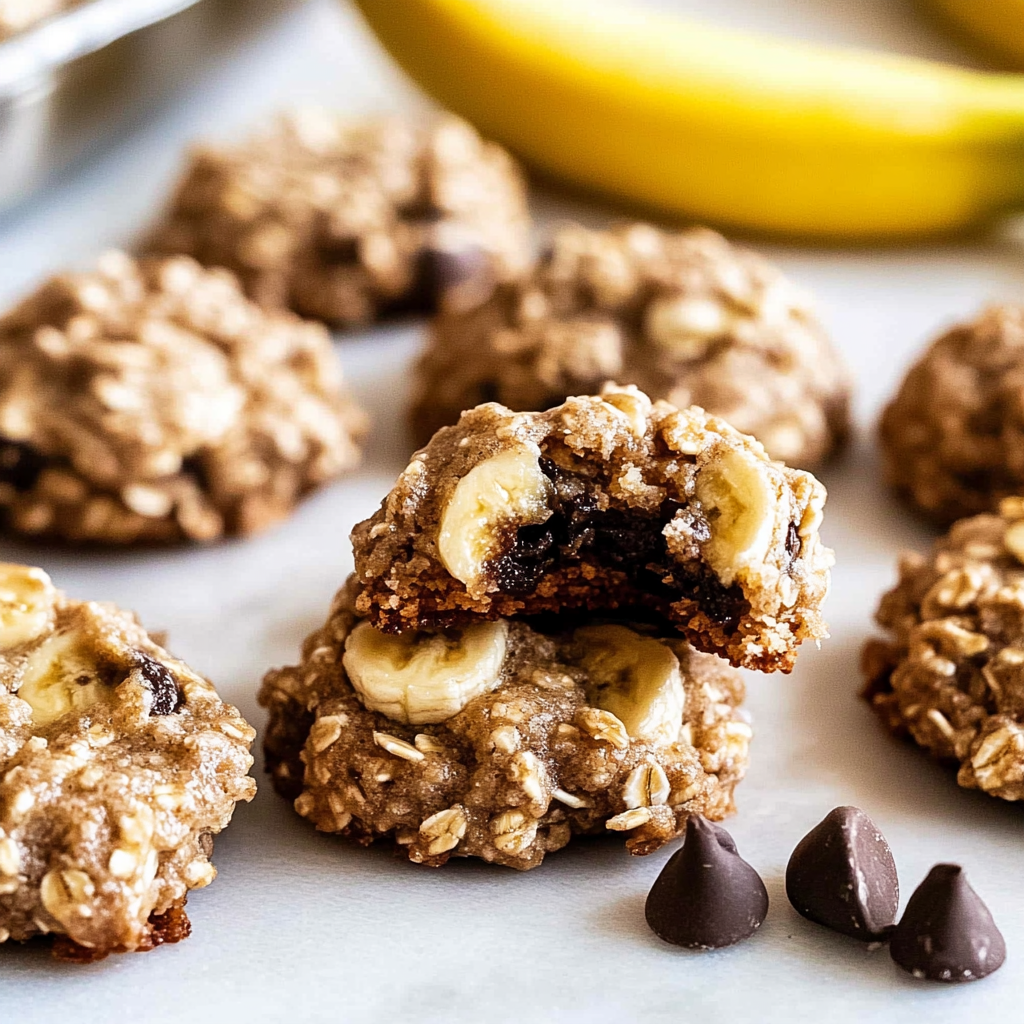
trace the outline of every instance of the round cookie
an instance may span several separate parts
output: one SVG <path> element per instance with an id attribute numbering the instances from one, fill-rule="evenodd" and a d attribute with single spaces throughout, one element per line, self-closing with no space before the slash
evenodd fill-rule
<path id="1" fill-rule="evenodd" d="M 514 619 L 479 622 L 460 630 L 393 637 L 378 632 L 354 611 L 356 584 L 352 581 L 338 593 L 326 624 L 306 639 L 301 664 L 268 673 L 259 700 L 271 711 L 264 752 L 276 787 L 318 830 L 343 834 L 363 844 L 390 838 L 412 861 L 439 867 L 454 856 L 479 858 L 520 869 L 532 868 L 576 835 L 622 831 L 631 854 L 647 854 L 680 833 L 691 813 L 719 819 L 734 811 L 733 790 L 745 772 L 751 728 L 739 709 L 744 688 L 740 676 L 720 659 L 694 652 L 684 641 L 623 624 L 595 624 L 548 633 Z"/>
<path id="2" fill-rule="evenodd" d="M 464 307 L 486 299 L 496 284 L 522 272 L 531 255 L 530 224 L 524 181 L 515 163 L 501 147 L 482 140 L 468 124 L 448 114 L 428 124 L 387 117 L 353 119 L 310 108 L 284 115 L 272 126 L 237 146 L 196 148 L 164 218 L 147 244 L 156 252 L 189 254 L 208 266 L 226 266 L 238 275 L 248 295 L 266 308 L 289 307 L 303 315 L 348 327 L 365 324 L 390 313 Z"/>
<path id="3" fill-rule="evenodd" d="M 365 417 L 344 394 L 337 360 L 325 328 L 287 313 L 268 314 L 246 299 L 227 271 L 207 271 L 187 257 L 136 262 L 121 253 L 107 253 L 92 272 L 58 275 L 0 318 L 0 525 L 17 533 L 99 543 L 210 541 L 227 534 L 252 534 L 284 518 L 305 494 L 355 465 Z"/>
<path id="4" fill-rule="evenodd" d="M 426 351 L 419 360 L 411 420 L 416 442 L 422 446 L 439 427 L 456 422 L 462 410 L 495 400 L 515 410 L 546 409 L 572 395 L 595 393 L 607 379 L 636 385 L 653 398 L 663 398 L 679 407 L 698 405 L 761 440 L 772 457 L 800 467 L 819 463 L 839 446 L 848 432 L 848 376 L 806 297 L 766 261 L 705 228 L 670 234 L 641 223 L 600 231 L 570 225 L 557 232 L 546 254 L 530 275 L 497 289 L 489 302 L 473 310 L 442 315 L 433 325 Z"/>
<path id="5" fill-rule="evenodd" d="M 956 325 L 933 342 L 907 374 L 881 419 L 880 434 L 886 478 L 915 508 L 941 525 L 980 512 L 995 512 L 1002 498 L 1024 493 L 1024 305 L 992 305 L 971 322 Z"/>
<path id="6" fill-rule="evenodd" d="M 908 736 L 938 759 L 959 764 L 958 783 L 1007 800 L 1024 800 L 1024 498 L 1005 498 L 996 513 L 959 520 L 927 555 L 907 554 L 900 562 L 898 584 L 883 597 L 875 618 L 892 636 L 869 641 L 863 652 L 863 668 L 868 680 L 864 694 L 893 733 Z"/>
<path id="7" fill-rule="evenodd" d="M 212 836 L 228 825 L 236 803 L 254 796 L 249 748 L 255 733 L 234 708 L 221 702 L 212 685 L 155 643 L 132 615 L 109 604 L 68 600 L 41 569 L 0 563 L 0 943 L 48 934 L 56 936 L 54 952 L 69 959 L 94 960 L 113 952 L 140 951 L 188 936 L 189 926 L 183 908 L 188 893 L 213 881 Z"/>
<path id="8" fill-rule="evenodd" d="M 826 491 L 812 475 L 769 460 L 761 444 L 700 409 L 679 410 L 664 402 L 653 403 L 634 387 L 608 386 L 600 396 L 575 397 L 543 413 L 515 413 L 493 402 L 464 413 L 457 426 L 442 429 L 411 461 L 376 514 L 355 527 L 352 536 L 360 592 L 357 609 L 385 631 L 457 627 L 477 619 L 556 613 L 576 609 L 599 615 L 618 608 L 653 616 L 699 649 L 727 657 L 733 664 L 767 671 L 791 669 L 800 642 L 827 636 L 820 609 L 827 593 L 832 555 L 818 537 Z"/>

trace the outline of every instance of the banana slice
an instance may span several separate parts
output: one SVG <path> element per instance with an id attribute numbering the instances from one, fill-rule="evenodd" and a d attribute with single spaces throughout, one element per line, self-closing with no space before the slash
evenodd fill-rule
<path id="1" fill-rule="evenodd" d="M 75 631 L 52 635 L 30 654 L 25 665 L 17 696 L 31 705 L 33 723 L 39 727 L 45 727 L 73 710 L 79 711 L 113 697 L 114 688 L 98 677 L 96 666 L 82 651 L 82 646 Z"/>
<path id="2" fill-rule="evenodd" d="M 10 563 L 0 563 L 0 650 L 9 650 L 36 639 L 51 629 L 53 625 L 57 592 L 47 574 L 40 568 Z"/>
<path id="3" fill-rule="evenodd" d="M 522 445 L 502 452 L 478 464 L 458 482 L 441 518 L 438 540 L 438 552 L 443 563 L 452 576 L 471 587 L 480 580 L 487 562 L 498 556 L 508 525 L 521 526 L 543 523 L 552 514 L 549 506 L 552 484 L 540 468 L 537 450 Z"/>
<path id="4" fill-rule="evenodd" d="M 587 697 L 591 704 L 616 716 L 623 724 L 630 737 L 661 746 L 678 740 L 685 707 L 685 694 L 680 664 L 674 652 L 658 640 L 642 636 L 627 627 L 616 625 L 582 627 L 574 632 L 574 640 L 584 648 L 580 664 L 588 674 Z"/>
<path id="5" fill-rule="evenodd" d="M 367 708 L 404 724 L 436 724 L 451 718 L 473 698 L 499 686 L 507 645 L 508 625 L 503 621 L 474 624 L 462 630 L 445 633 L 389 635 L 381 633 L 366 622 L 359 624 L 346 639 L 343 665 L 354 688 Z"/>
<path id="6" fill-rule="evenodd" d="M 729 585 L 746 569 L 763 563 L 772 540 L 775 518 L 773 511 L 775 494 L 766 464 L 744 452 L 732 448 L 716 452 L 696 477 L 696 494 L 704 509 L 711 532 L 710 539 L 702 546 L 702 554 L 723 583 Z"/>

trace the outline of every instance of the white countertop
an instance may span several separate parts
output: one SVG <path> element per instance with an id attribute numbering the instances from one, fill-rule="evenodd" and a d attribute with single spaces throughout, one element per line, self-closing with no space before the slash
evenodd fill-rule
<path id="1" fill-rule="evenodd" d="M 361 850 L 313 832 L 262 780 L 259 794 L 217 841 L 218 880 L 188 903 L 195 934 L 184 944 L 81 968 L 54 963 L 44 948 L 0 948 L 0 1020 L 5 1022 L 394 1021 L 500 1024 L 507 1021 L 872 1022 L 1019 1020 L 1024 971 L 1024 817 L 1020 808 L 957 789 L 951 774 L 886 735 L 859 698 L 858 653 L 878 597 L 893 580 L 896 552 L 928 538 L 879 487 L 870 426 L 912 355 L 936 329 L 994 297 L 1024 297 L 1023 244 L 1008 237 L 946 246 L 850 251 L 762 246 L 792 277 L 819 294 L 827 322 L 857 375 L 858 441 L 844 462 L 822 474 L 830 490 L 825 533 L 838 558 L 828 613 L 833 639 L 804 652 L 792 677 L 749 677 L 749 704 L 757 729 L 751 771 L 738 792 L 740 812 L 727 826 L 767 884 L 773 905 L 766 923 L 750 942 L 714 954 L 692 954 L 661 943 L 643 923 L 643 898 L 669 852 L 631 860 L 616 841 L 574 844 L 528 875 L 461 861 L 435 872 L 397 861 L 384 849 Z M 421 335 L 417 327 L 395 327 L 347 338 L 340 347 L 350 381 L 377 421 L 364 469 L 309 501 L 291 521 L 265 537 L 206 550 L 80 554 L 0 542 L 0 559 L 39 561 L 76 597 L 114 599 L 171 634 L 173 647 L 260 726 L 255 687 L 266 668 L 294 659 L 303 636 L 323 619 L 331 596 L 352 566 L 347 533 L 373 510 L 405 463 L 410 446 L 401 429 L 405 369 Z M 381 56 L 357 19 L 327 0 L 311 0 L 245 44 L 224 67 L 91 162 L 0 222 L 0 301 L 11 299 L 52 268 L 89 261 L 100 249 L 125 242 L 145 224 L 174 174 L 182 145 L 195 136 L 237 133 L 269 111 L 292 101 L 317 101 L 353 110 L 404 109 L 419 101 Z M 873 952 L 803 920 L 788 906 L 782 885 L 786 860 L 797 840 L 834 805 L 854 802 L 872 814 L 892 845 L 907 896 L 937 860 L 961 861 L 1007 937 L 1009 956 L 1004 969 L 979 984 L 945 987 L 916 982 L 893 967 L 884 948 Z M 950 56 L 956 49 L 914 16 L 912 0 L 717 0 L 657 0 L 662 6 L 714 10 L 724 21 Z M 597 223 L 614 214 L 544 195 L 537 202 L 544 216 L 572 214 Z"/>

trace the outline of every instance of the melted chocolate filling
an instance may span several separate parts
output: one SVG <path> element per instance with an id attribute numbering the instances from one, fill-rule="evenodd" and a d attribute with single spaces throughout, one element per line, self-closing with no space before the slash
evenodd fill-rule
<path id="1" fill-rule="evenodd" d="M 707 616 L 727 630 L 733 628 L 750 607 L 737 584 L 726 588 L 710 570 L 699 566 L 681 572 L 668 553 L 663 530 L 683 505 L 667 499 L 656 512 L 613 509 L 600 510 L 583 477 L 561 470 L 548 460 L 541 460 L 542 471 L 554 482 L 553 513 L 544 524 L 520 527 L 509 551 L 489 565 L 501 592 L 518 595 L 531 593 L 544 576 L 566 564 L 587 562 L 623 572 L 641 596 L 638 603 L 668 604 L 685 598 L 696 601 Z"/>

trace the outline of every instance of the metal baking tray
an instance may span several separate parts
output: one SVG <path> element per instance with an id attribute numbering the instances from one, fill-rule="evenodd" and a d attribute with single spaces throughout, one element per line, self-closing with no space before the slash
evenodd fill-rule
<path id="1" fill-rule="evenodd" d="M 199 75 L 244 34 L 297 0 L 90 0 L 0 43 L 0 211 L 15 204 L 138 116 L 148 106 Z"/>

